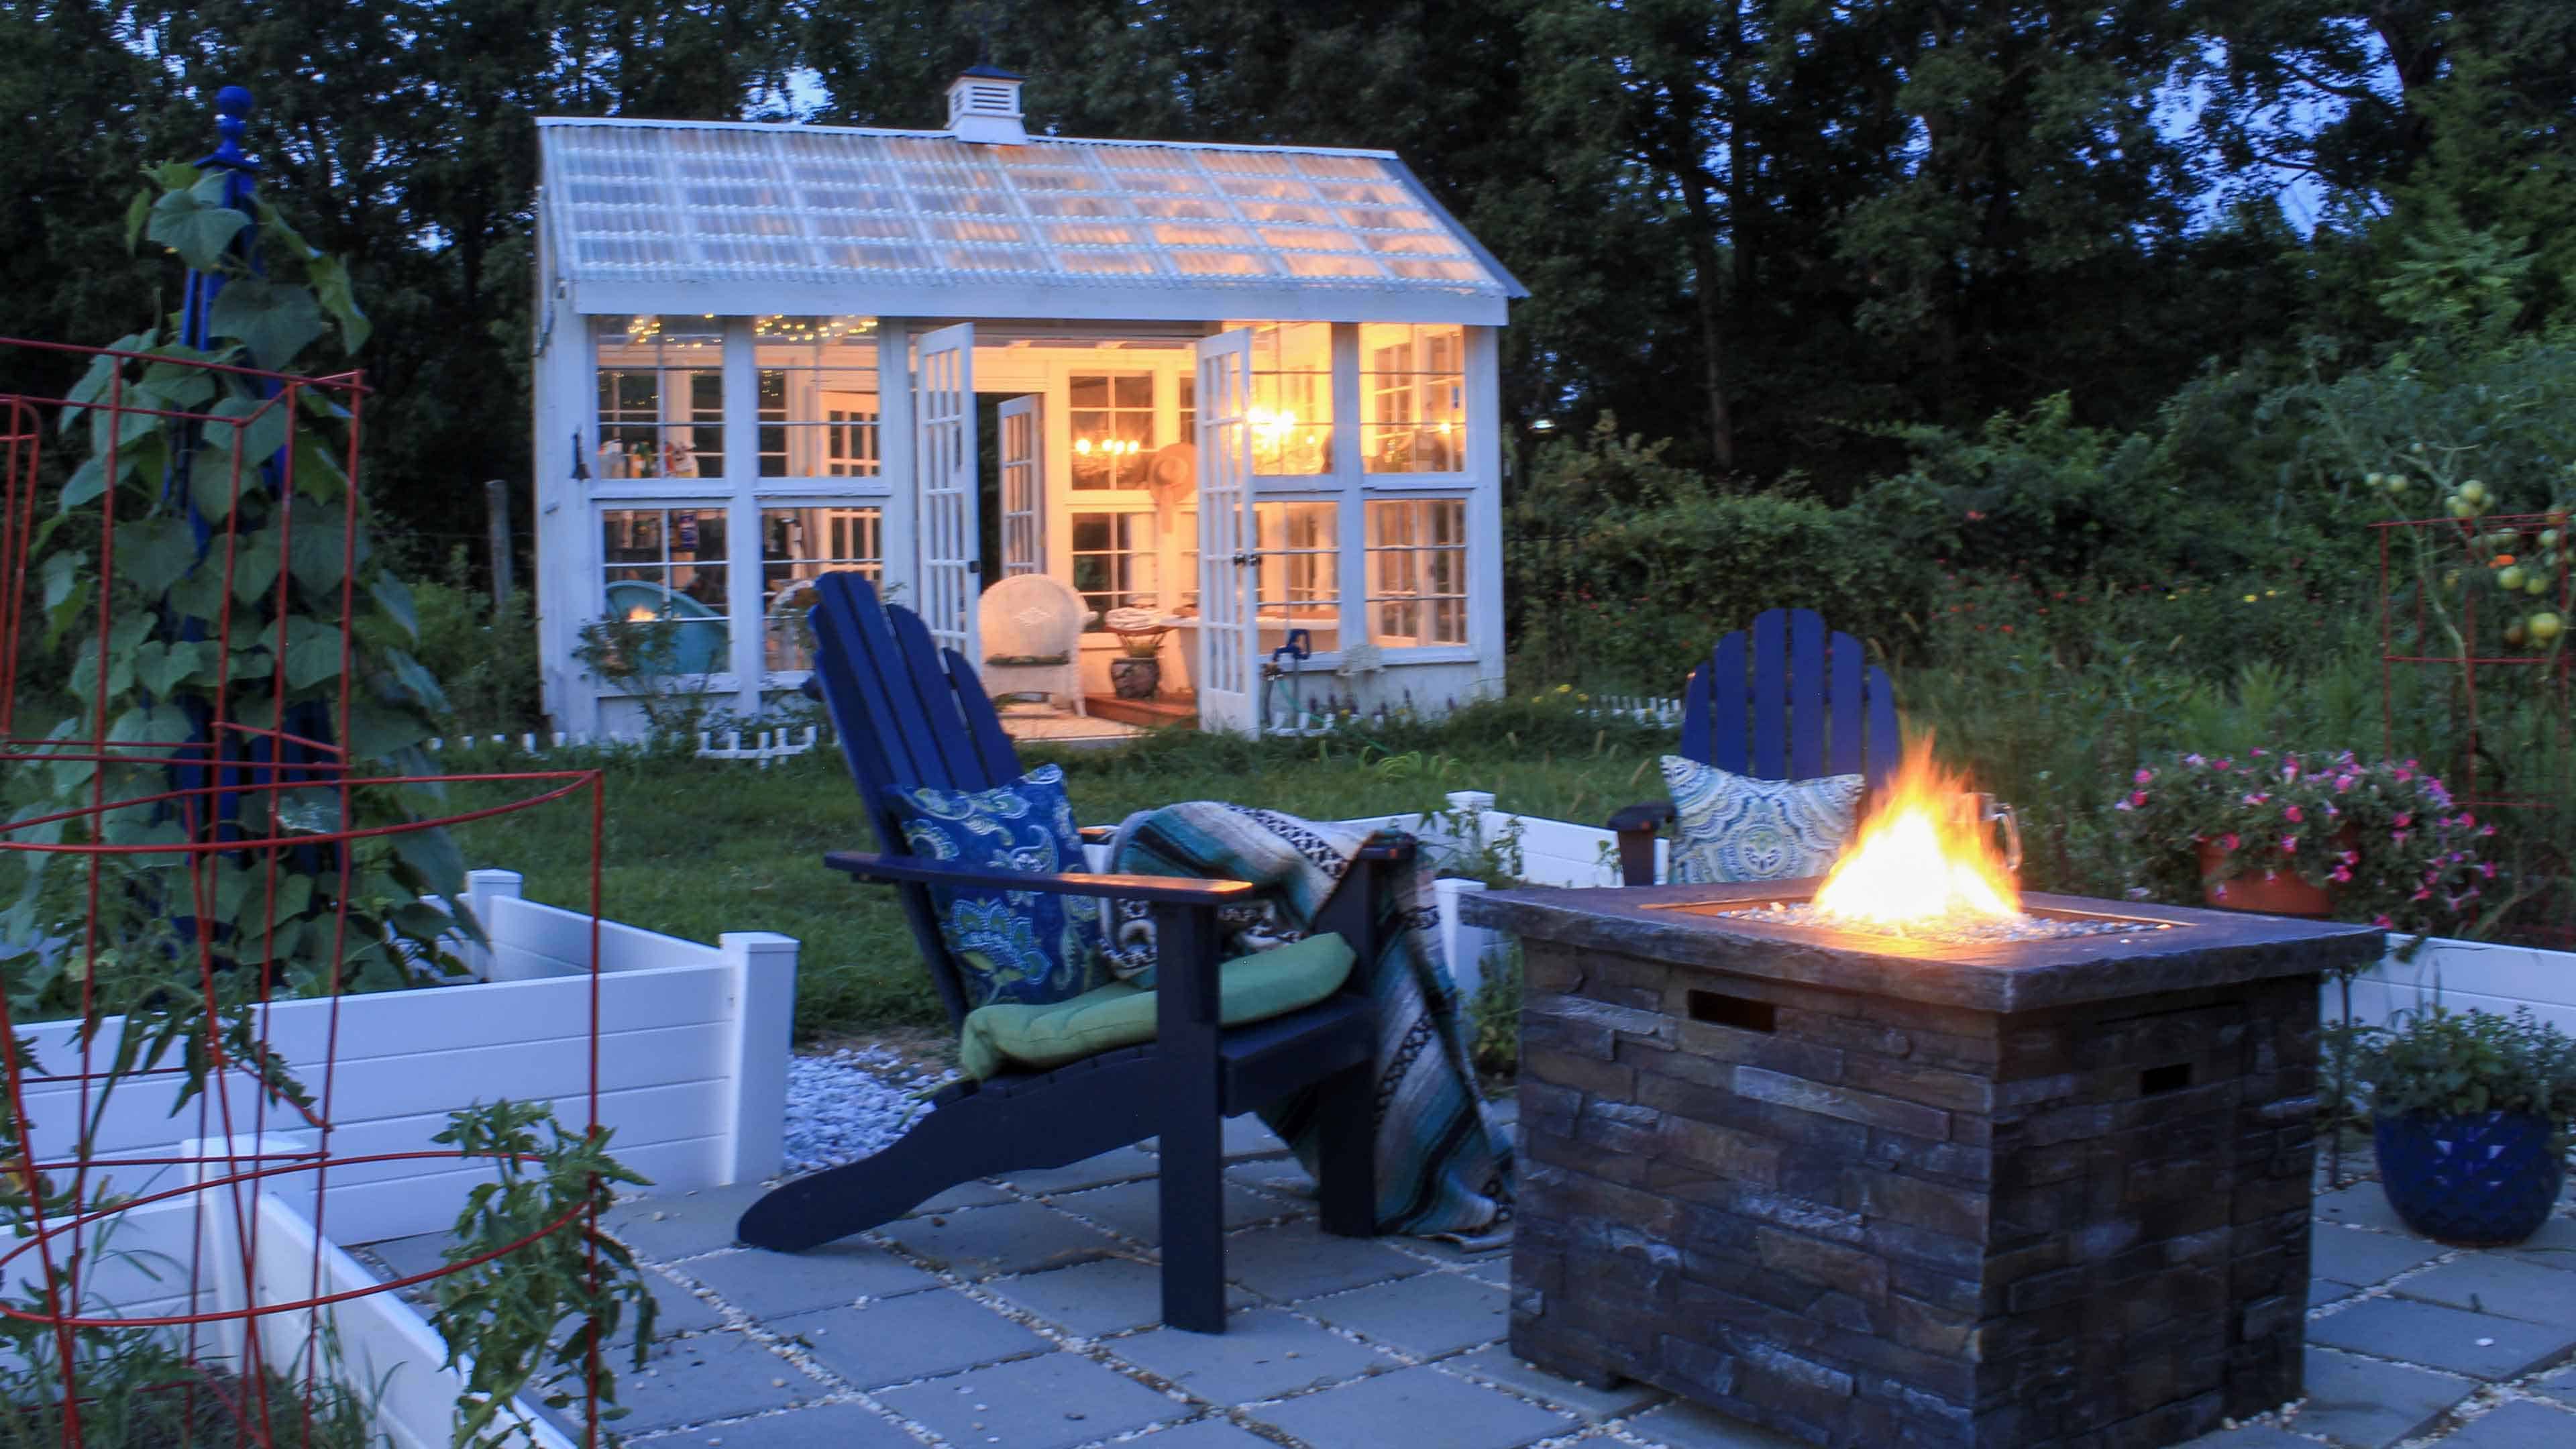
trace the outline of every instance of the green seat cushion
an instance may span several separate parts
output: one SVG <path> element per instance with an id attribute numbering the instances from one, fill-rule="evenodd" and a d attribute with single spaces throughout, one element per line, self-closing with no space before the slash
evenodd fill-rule
<path id="1" fill-rule="evenodd" d="M 988 656 L 984 663 L 988 666 L 1003 667 L 1038 667 L 1061 666 L 1070 663 L 1070 655 L 1060 655 L 1048 656 L 1027 655 L 1005 656 Z"/>
<path id="2" fill-rule="evenodd" d="M 1157 1032 L 1155 991 L 1114 981 L 1063 1001 L 1043 1004 L 993 1004 L 976 1009 L 965 1017 L 960 1042 L 960 1062 L 967 1074 L 981 1081 L 1005 1070 L 1047 1070 L 1108 1050 L 1155 1040 Z M 1338 934 L 1322 934 L 1268 951 L 1228 960 L 1219 967 L 1219 1020 L 1225 1027 L 1260 1021 L 1312 1005 L 1339 991 L 1353 966 L 1354 952 Z"/>

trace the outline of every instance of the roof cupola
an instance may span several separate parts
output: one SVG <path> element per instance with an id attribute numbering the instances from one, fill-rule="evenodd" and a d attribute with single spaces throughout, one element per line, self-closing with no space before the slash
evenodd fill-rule
<path id="1" fill-rule="evenodd" d="M 1018 145 L 1027 143 L 1020 96 L 1025 77 L 981 62 L 962 71 L 948 87 L 948 130 L 959 139 L 973 143 Z"/>

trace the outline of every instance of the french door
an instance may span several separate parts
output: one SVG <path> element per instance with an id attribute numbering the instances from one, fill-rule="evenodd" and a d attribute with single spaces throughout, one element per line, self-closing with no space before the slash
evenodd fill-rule
<path id="1" fill-rule="evenodd" d="M 1004 575 L 1045 572 L 1045 531 L 1041 396 L 1031 395 L 1004 400 L 998 409 L 1002 520 L 1001 537 Z"/>
<path id="2" fill-rule="evenodd" d="M 1250 735 L 1259 731 L 1260 686 L 1255 608 L 1257 533 L 1253 521 L 1250 330 L 1236 329 L 1196 343 L 1199 599 L 1197 708 L 1202 727 Z"/>
<path id="3" fill-rule="evenodd" d="M 940 647 L 953 648 L 970 661 L 979 661 L 976 624 L 979 595 L 978 446 L 972 373 L 974 332 L 970 323 L 926 333 L 918 343 L 913 384 L 915 438 L 914 465 L 917 495 L 918 598 L 910 603 Z"/>

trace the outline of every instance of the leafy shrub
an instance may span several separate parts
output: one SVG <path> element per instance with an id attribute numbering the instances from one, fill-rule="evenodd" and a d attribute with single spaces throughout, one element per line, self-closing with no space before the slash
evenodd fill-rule
<path id="1" fill-rule="evenodd" d="M 2468 1116 L 2494 1111 L 2535 1113 L 2563 1128 L 2576 1118 L 2576 1044 L 2553 1025 L 2537 1021 L 2529 1007 L 2518 1008 L 2511 1017 L 2475 1010 L 2456 1014 L 2436 1005 L 2391 1030 L 2383 1028 L 2362 1031 L 2356 1075 L 2371 1091 L 2376 1110 L 2385 1115 Z"/>
<path id="2" fill-rule="evenodd" d="M 515 734 L 539 727 L 542 714 L 537 638 L 530 597 L 524 589 L 513 591 L 505 605 L 496 609 L 489 592 L 471 586 L 463 545 L 450 554 L 443 579 L 420 583 L 414 590 L 420 660 L 442 684 L 448 707 L 441 722 L 446 734 Z"/>

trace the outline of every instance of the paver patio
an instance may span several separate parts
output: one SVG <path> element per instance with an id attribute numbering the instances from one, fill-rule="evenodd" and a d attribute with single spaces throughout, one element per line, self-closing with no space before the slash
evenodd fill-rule
<path id="1" fill-rule="evenodd" d="M 1361 1243 L 1322 1236 L 1284 1147 L 1247 1118 L 1229 1124 L 1234 1319 L 1221 1339 L 1158 1328 L 1150 1150 L 1123 1149 L 1082 1164 L 947 1194 L 912 1217 L 821 1252 L 786 1259 L 731 1245 L 731 1222 L 759 1188 L 735 1188 L 624 1203 L 608 1221 L 656 1276 L 665 1333 L 644 1376 L 621 1375 L 636 1415 L 618 1425 L 633 1443 L 664 1449 L 831 1449 L 934 1442 L 1055 1449 L 1134 1443 L 1146 1449 L 1254 1449 L 1263 1444 L 1332 1449 L 1509 1449 L 1623 1445 L 1646 1449 L 1790 1449 L 1786 1441 L 1635 1385 L 1597 1393 L 1516 1362 L 1504 1344 L 1508 1252 L 1477 1254 L 1401 1238 Z M 2193 1449 L 2377 1449 L 2438 1443 L 2449 1449 L 2561 1449 L 2576 1444 L 2576 1192 L 2540 1236 L 2516 1251 L 2453 1251 L 2406 1236 L 2372 1183 L 2319 1197 L 2306 1402 L 2280 1426 L 2253 1425 L 2208 1436 Z M 436 1260 L 435 1238 L 372 1245 L 385 1266 L 414 1273 Z"/>

